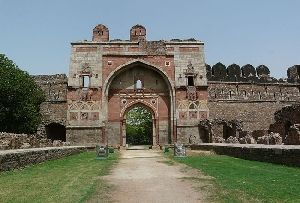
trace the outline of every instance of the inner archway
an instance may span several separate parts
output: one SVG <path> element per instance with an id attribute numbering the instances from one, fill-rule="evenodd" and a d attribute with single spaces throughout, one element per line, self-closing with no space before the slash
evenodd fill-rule
<path id="1" fill-rule="evenodd" d="M 106 124 L 108 141 L 111 144 L 118 144 L 124 147 L 128 144 L 128 140 L 126 137 L 126 113 L 137 105 L 142 105 L 152 113 L 152 145 L 155 146 L 172 142 L 171 134 L 175 133 L 173 129 L 174 125 L 173 115 L 173 90 L 168 77 L 165 73 L 160 70 L 162 68 L 150 64 L 146 62 L 135 61 L 121 66 L 109 75 L 104 84 L 103 93 L 108 96 L 103 98 L 103 102 L 104 106 L 107 105 L 107 109 L 104 108 L 107 113 L 107 126 Z"/>
<path id="2" fill-rule="evenodd" d="M 66 141 L 66 130 L 65 126 L 62 125 L 57 123 L 51 123 L 45 126 L 45 127 L 47 138 L 47 139 L 51 139 L 52 141 L 56 140 L 60 140 L 64 142 Z"/>
<path id="3" fill-rule="evenodd" d="M 153 124 L 152 120 L 153 116 L 151 111 L 150 111 L 142 105 L 138 105 L 129 110 L 126 114 L 126 143 L 130 145 L 153 145 Z"/>

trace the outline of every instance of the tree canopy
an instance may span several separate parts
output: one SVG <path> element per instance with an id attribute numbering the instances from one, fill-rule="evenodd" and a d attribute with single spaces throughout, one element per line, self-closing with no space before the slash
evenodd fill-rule
<path id="1" fill-rule="evenodd" d="M 36 131 L 37 127 L 40 122 L 41 118 L 39 112 L 39 105 L 43 102 L 45 97 L 43 92 L 33 79 L 27 72 L 20 70 L 16 64 L 11 60 L 7 58 L 4 54 L 0 54 L 0 132 L 25 133 L 32 133 Z"/>
<path id="2" fill-rule="evenodd" d="M 128 112 L 126 116 L 126 135 L 127 143 L 135 145 L 145 145 L 152 144 L 152 114 L 145 108 L 141 106 L 137 106 L 128 111 Z"/>

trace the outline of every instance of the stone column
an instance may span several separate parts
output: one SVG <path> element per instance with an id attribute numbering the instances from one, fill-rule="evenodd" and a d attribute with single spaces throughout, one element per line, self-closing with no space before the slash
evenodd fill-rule
<path id="1" fill-rule="evenodd" d="M 156 118 L 152 119 L 152 125 L 153 139 L 153 145 L 152 143 L 153 146 L 157 145 L 156 130 L 156 119 L 154 119 Z"/>
<path id="2" fill-rule="evenodd" d="M 122 123 L 122 129 L 121 127 L 122 133 L 122 144 L 123 142 L 122 146 L 125 147 L 126 147 L 126 119 L 123 119 L 121 123 Z"/>

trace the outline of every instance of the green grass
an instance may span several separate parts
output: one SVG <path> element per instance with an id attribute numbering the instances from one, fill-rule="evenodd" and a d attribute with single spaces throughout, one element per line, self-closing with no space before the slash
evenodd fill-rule
<path id="1" fill-rule="evenodd" d="M 85 202 L 90 199 L 101 198 L 106 199 L 109 188 L 109 185 L 102 180 L 101 176 L 108 174 L 109 171 L 114 163 L 116 163 L 118 155 L 116 154 L 110 154 L 109 158 L 105 160 L 95 160 L 96 156 L 95 152 L 85 152 L 80 154 L 74 155 L 60 159 L 48 161 L 37 165 L 28 167 L 24 169 L 0 173 L 0 202 L 44 202 Z"/>
<path id="2" fill-rule="evenodd" d="M 221 202 L 295 202 L 300 202 L 300 168 L 296 168 L 266 163 L 239 159 L 227 156 L 215 155 L 195 155 L 184 158 L 172 158 L 177 161 L 198 169 L 208 175 L 214 177 L 218 199 Z"/>

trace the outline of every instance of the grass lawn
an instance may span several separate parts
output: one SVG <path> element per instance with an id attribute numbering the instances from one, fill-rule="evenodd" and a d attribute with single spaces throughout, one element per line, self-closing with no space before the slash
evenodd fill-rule
<path id="1" fill-rule="evenodd" d="M 85 152 L 80 154 L 69 156 L 61 159 L 48 161 L 37 165 L 28 167 L 24 169 L 0 173 L 0 202 L 49 202 L 85 202 L 91 199 L 106 199 L 109 186 L 100 177 L 108 173 L 113 164 L 116 163 L 118 155 L 116 154 L 110 154 L 109 158 L 105 160 L 95 160 L 96 156 L 95 152 Z"/>
<path id="2" fill-rule="evenodd" d="M 183 163 L 199 170 L 210 176 L 214 177 L 215 184 L 217 189 L 213 192 L 217 194 L 217 199 L 221 202 L 295 202 L 300 202 L 300 168 L 296 168 L 272 164 L 253 161 L 244 160 L 227 156 L 217 155 L 198 154 L 182 158 L 173 158 L 178 162 Z"/>

